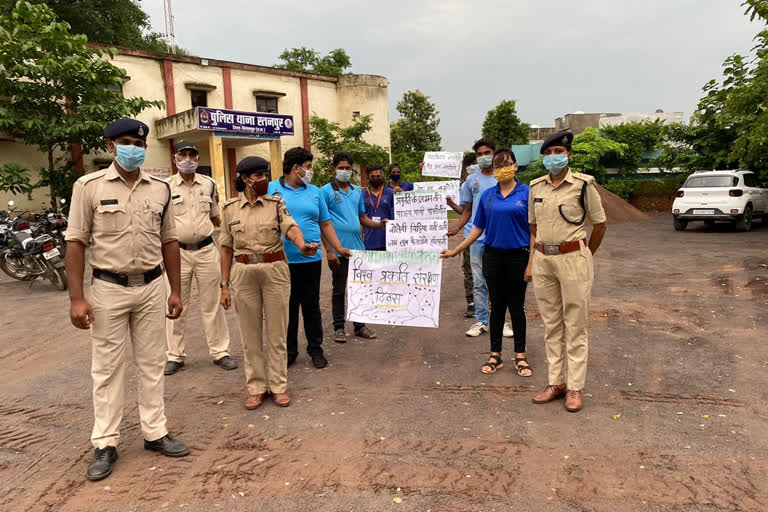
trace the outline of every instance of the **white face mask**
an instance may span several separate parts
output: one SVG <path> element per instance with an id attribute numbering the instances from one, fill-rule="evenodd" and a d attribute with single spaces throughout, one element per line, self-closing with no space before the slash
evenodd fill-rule
<path id="1" fill-rule="evenodd" d="M 191 174 L 195 172 L 198 166 L 198 162 L 188 159 L 183 159 L 185 160 L 175 162 L 179 172 L 185 174 Z"/>
<path id="2" fill-rule="evenodd" d="M 352 176 L 353 172 L 352 170 L 348 170 L 338 169 L 335 174 L 337 180 L 343 183 L 348 183 L 350 180 Z"/>
<path id="3" fill-rule="evenodd" d="M 311 183 L 313 176 L 313 171 L 309 169 L 305 169 L 305 175 L 301 177 L 301 179 L 305 185 L 311 184 Z"/>

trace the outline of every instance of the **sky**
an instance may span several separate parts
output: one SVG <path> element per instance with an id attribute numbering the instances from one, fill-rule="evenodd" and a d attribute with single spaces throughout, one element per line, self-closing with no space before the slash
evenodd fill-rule
<path id="1" fill-rule="evenodd" d="M 570 112 L 624 112 L 683 111 L 688 118 L 697 105 L 703 84 L 721 76 L 722 62 L 732 53 L 748 53 L 761 26 L 746 17 L 740 0 L 386 0 L 377 2 L 354 0 L 297 0 L 274 2 L 246 0 L 173 0 L 176 42 L 198 56 L 264 65 L 276 65 L 280 53 L 287 48 L 306 46 L 324 53 L 335 48 L 345 48 L 353 63 L 350 72 L 383 75 L 389 79 L 390 118 L 397 119 L 396 105 L 406 90 L 420 89 L 438 106 L 443 150 L 463 151 L 479 137 L 485 114 L 503 99 L 516 99 L 520 118 L 531 125 L 554 126 L 554 119 Z M 155 31 L 164 31 L 163 0 L 141 0 L 141 6 L 150 14 Z"/>

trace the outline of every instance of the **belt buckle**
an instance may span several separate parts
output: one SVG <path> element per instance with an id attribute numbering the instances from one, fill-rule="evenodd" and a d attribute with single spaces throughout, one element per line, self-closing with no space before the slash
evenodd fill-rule
<path id="1" fill-rule="evenodd" d="M 560 246 L 558 245 L 545 245 L 544 248 L 544 253 L 547 255 L 556 255 L 560 254 Z"/>
<path id="2" fill-rule="evenodd" d="M 264 257 L 262 253 L 258 253 L 260 254 L 250 254 L 249 257 L 249 263 L 253 264 L 258 263 L 263 263 L 264 261 Z"/>
<path id="3" fill-rule="evenodd" d="M 145 285 L 145 278 L 144 274 L 127 274 L 127 287 L 134 287 L 141 286 Z"/>

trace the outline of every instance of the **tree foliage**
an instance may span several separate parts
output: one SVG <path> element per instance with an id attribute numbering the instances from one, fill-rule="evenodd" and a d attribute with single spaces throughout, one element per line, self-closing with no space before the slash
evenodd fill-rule
<path id="1" fill-rule="evenodd" d="M 8 192 L 14 195 L 21 194 L 27 194 L 31 199 L 31 193 L 34 188 L 30 178 L 29 169 L 21 165 L 14 163 L 6 163 L 0 167 L 0 191 L 4 192 Z"/>
<path id="2" fill-rule="evenodd" d="M 622 157 L 617 155 L 617 160 L 609 163 L 607 167 L 618 168 L 622 174 L 629 174 L 648 164 L 647 154 L 659 151 L 666 133 L 664 120 L 656 120 L 654 121 L 645 121 L 624 123 L 610 126 L 606 126 L 600 129 L 601 136 L 626 145 Z"/>
<path id="3" fill-rule="evenodd" d="M 601 135 L 598 129 L 588 127 L 584 132 L 575 137 L 572 146 L 573 159 L 570 166 L 573 170 L 587 173 L 596 177 L 600 182 L 604 181 L 607 163 L 612 160 L 618 161 L 624 158 L 628 149 L 628 144 L 615 141 Z"/>
<path id="4" fill-rule="evenodd" d="M 125 71 L 108 62 L 107 56 L 86 46 L 86 35 L 71 35 L 69 25 L 56 19 L 54 12 L 45 5 L 33 5 L 28 2 L 18 2 L 10 16 L 0 16 L 0 97 L 7 99 L 0 104 L 0 131 L 37 148 L 48 156 L 48 166 L 43 173 L 46 183 L 51 186 L 51 200 L 61 197 L 70 198 L 71 184 L 77 176 L 69 159 L 65 158 L 63 163 L 57 162 L 56 151 L 69 156 L 72 144 L 80 144 L 84 153 L 107 149 L 102 130 L 113 120 L 123 117 L 132 117 L 147 108 L 164 106 L 161 101 L 149 101 L 142 98 L 124 98 L 121 93 L 109 88 L 121 88 L 127 76 Z M 113 59 L 117 52 L 110 48 L 109 57 Z"/>
<path id="5" fill-rule="evenodd" d="M 338 152 L 349 152 L 357 165 L 368 166 L 374 164 L 384 164 L 388 161 L 389 155 L 386 149 L 378 145 L 368 143 L 363 138 L 365 134 L 371 130 L 373 115 L 369 114 L 359 118 L 356 122 L 345 128 L 341 128 L 339 124 L 313 114 L 309 119 L 310 129 L 310 142 L 315 154 L 313 183 L 320 186 L 333 180 L 332 159 L 334 154 Z"/>
<path id="6" fill-rule="evenodd" d="M 530 126 L 520 120 L 517 113 L 515 100 L 503 100 L 494 108 L 488 112 L 482 126 L 482 136 L 495 142 L 498 147 L 504 147 L 508 148 L 514 145 L 519 145 L 528 144 Z"/>
<path id="7" fill-rule="evenodd" d="M 278 68 L 299 72 L 305 72 L 338 77 L 342 75 L 346 69 L 351 68 L 351 61 L 349 56 L 344 49 L 339 48 L 332 50 L 325 56 L 321 56 L 316 50 L 302 46 L 297 48 L 287 49 L 282 52 L 279 57 L 281 62 L 274 66 Z"/>
<path id="8" fill-rule="evenodd" d="M 390 131 L 392 155 L 393 162 L 399 162 L 406 180 L 415 180 L 419 177 L 418 163 L 423 161 L 424 153 L 428 151 L 441 151 L 441 137 L 438 131 L 440 120 L 438 111 L 435 104 L 431 102 L 429 97 L 424 94 L 419 90 L 411 90 L 404 93 L 396 108 L 400 115 L 399 119 L 391 123 Z"/>
<path id="9" fill-rule="evenodd" d="M 69 23 L 71 33 L 84 34 L 90 42 L 169 53 L 185 54 L 189 53 L 181 47 L 169 45 L 162 34 L 152 31 L 149 15 L 141 8 L 139 1 L 129 0 L 28 0 L 33 4 L 46 4 L 56 15 L 58 19 Z M 0 0 L 0 15 L 10 15 L 14 8 L 17 0 Z"/>

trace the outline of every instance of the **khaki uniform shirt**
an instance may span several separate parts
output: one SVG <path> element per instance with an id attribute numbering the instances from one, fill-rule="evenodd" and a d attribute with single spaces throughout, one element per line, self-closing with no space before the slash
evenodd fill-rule
<path id="1" fill-rule="evenodd" d="M 174 211 L 177 235 L 180 243 L 191 244 L 198 243 L 213 234 L 215 227 L 211 220 L 219 216 L 218 196 L 214 180 L 204 175 L 195 173 L 193 182 L 189 186 L 183 179 L 180 172 L 166 180 L 170 184 Z"/>
<path id="2" fill-rule="evenodd" d="M 152 269 L 162 262 L 162 244 L 177 240 L 170 186 L 161 179 L 153 177 L 141 171 L 133 186 L 129 186 L 122 178 L 113 164 L 107 169 L 83 176 L 74 184 L 66 240 L 80 242 L 87 246 L 92 237 L 93 243 L 89 258 L 92 267 L 117 273 L 141 273 Z"/>
<path id="3" fill-rule="evenodd" d="M 250 203 L 243 192 L 239 197 L 227 201 L 223 208 L 223 219 L 221 233 L 219 240 L 221 246 L 233 248 L 235 257 L 242 254 L 257 254 L 283 251 L 283 244 L 281 234 L 286 234 L 291 227 L 298 226 L 287 210 L 283 201 L 280 197 L 269 195 L 262 195 L 254 203 Z"/>
<path id="4" fill-rule="evenodd" d="M 537 226 L 537 233 L 536 242 L 544 244 L 561 244 L 586 238 L 585 223 L 575 225 L 566 221 L 560 213 L 560 207 L 562 204 L 562 214 L 570 220 L 575 222 L 580 220 L 585 212 L 581 207 L 579 201 L 583 184 L 587 183 L 585 198 L 586 217 L 593 225 L 606 222 L 606 217 L 599 194 L 596 188 L 594 177 L 583 173 L 573 173 L 568 169 L 562 182 L 555 188 L 549 174 L 530 182 L 528 222 Z"/>

